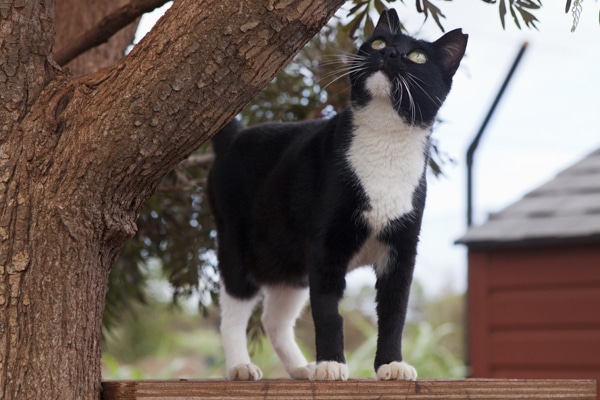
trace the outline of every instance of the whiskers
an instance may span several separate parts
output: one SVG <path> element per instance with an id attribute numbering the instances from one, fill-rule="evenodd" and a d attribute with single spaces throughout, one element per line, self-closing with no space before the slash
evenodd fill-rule
<path id="1" fill-rule="evenodd" d="M 427 83 L 416 76 L 408 72 L 404 72 L 403 74 L 399 74 L 394 80 L 393 102 L 396 109 L 407 116 L 411 125 L 417 125 L 417 114 L 419 122 L 424 120 L 421 102 L 427 100 L 432 103 L 437 110 L 441 105 L 443 100 L 436 96 L 432 96 L 426 88 Z M 407 103 L 406 106 L 403 105 L 405 98 Z"/>
<path id="2" fill-rule="evenodd" d="M 367 73 L 366 58 L 365 56 L 358 54 L 346 52 L 340 52 L 339 55 L 323 57 L 323 61 L 319 62 L 319 69 L 327 71 L 320 75 L 318 82 L 321 83 L 325 81 L 329 81 L 321 89 L 326 89 L 336 82 L 352 74 L 356 74 L 360 77 Z"/>
<path id="3" fill-rule="evenodd" d="M 415 125 L 417 110 L 422 118 L 422 115 L 420 107 L 415 101 L 412 91 L 412 81 L 399 74 L 394 81 L 394 87 L 395 89 L 392 94 L 392 100 L 394 103 L 394 108 L 404 114 L 408 111 L 409 121 L 410 125 Z M 404 104 L 405 94 L 408 104 L 408 110 L 404 110 Z"/>
<path id="4" fill-rule="evenodd" d="M 443 100 L 436 96 L 432 97 L 426 89 L 422 85 L 422 84 L 427 86 L 427 83 L 421 79 L 410 73 L 407 73 L 407 79 L 413 85 L 421 91 L 435 106 L 437 108 L 441 107 Z"/>

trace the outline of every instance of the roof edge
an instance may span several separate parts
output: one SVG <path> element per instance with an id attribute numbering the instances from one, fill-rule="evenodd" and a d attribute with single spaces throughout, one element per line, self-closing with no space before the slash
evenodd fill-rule
<path id="1" fill-rule="evenodd" d="M 454 244 L 461 245 L 465 245 L 470 249 L 506 248 L 542 247 L 555 246 L 564 246 L 597 244 L 600 243 L 600 233 L 598 234 L 574 237 L 555 237 L 537 238 L 506 240 L 486 240 L 468 239 L 464 240 L 460 238 L 455 241 Z"/>

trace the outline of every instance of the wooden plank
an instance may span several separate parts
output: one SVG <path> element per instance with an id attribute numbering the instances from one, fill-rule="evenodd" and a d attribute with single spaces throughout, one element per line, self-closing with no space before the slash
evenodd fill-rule
<path id="1" fill-rule="evenodd" d="M 494 288 L 552 287 L 559 286 L 587 286 L 600 287 L 600 250 L 597 244 L 593 245 L 581 245 L 514 249 L 496 249 L 487 251 L 488 256 L 487 263 L 491 266 L 490 273 L 490 285 Z"/>
<path id="2" fill-rule="evenodd" d="M 493 369 L 490 378 L 529 379 L 593 379 L 598 380 L 600 377 L 600 371 L 596 368 L 592 368 L 574 367 L 570 368 L 532 367 L 518 368 L 511 366 L 504 368 L 497 368 Z"/>
<path id="3" fill-rule="evenodd" d="M 466 380 L 428 380 L 388 382 L 365 380 L 352 380 L 345 382 L 319 382 L 284 380 L 266 380 L 255 382 L 232 382 L 216 380 L 192 381 L 113 381 L 103 382 L 102 400 L 194 400 L 198 399 L 219 400 L 338 400 L 406 400 L 463 399 L 526 399 L 530 400 L 561 399 L 577 399 L 596 400 L 596 380 L 512 380 L 468 379 Z"/>
<path id="4" fill-rule="evenodd" d="M 471 377 L 490 377 L 491 368 L 489 349 L 490 331 L 490 324 L 489 320 L 490 316 L 490 285 L 489 281 L 490 261 L 487 252 L 469 250 L 468 275 L 467 309 L 468 325 L 467 339 L 469 345 L 468 349 L 467 362 L 471 368 Z"/>
<path id="5" fill-rule="evenodd" d="M 600 330 L 600 313 L 598 309 L 600 302 L 600 286 L 596 287 L 560 287 L 536 289 L 532 288 L 512 290 L 497 290 L 491 293 L 490 305 L 490 323 L 493 329 L 542 328 L 595 328 Z"/>
<path id="6" fill-rule="evenodd" d="M 504 331 L 492 332 L 491 339 L 491 361 L 493 368 L 510 366 L 515 367 L 534 367 L 557 368 L 582 367 L 600 369 L 600 329 L 586 330 L 577 330 L 564 329 L 560 330 Z"/>

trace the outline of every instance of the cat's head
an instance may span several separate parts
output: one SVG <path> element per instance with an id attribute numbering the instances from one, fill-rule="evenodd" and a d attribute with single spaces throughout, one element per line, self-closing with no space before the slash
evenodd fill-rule
<path id="1" fill-rule="evenodd" d="M 450 90 L 453 77 L 465 52 L 468 36 L 459 29 L 449 32 L 433 43 L 415 39 L 402 33 L 398 16 L 395 10 L 391 9 L 382 13 L 371 37 L 362 44 L 351 66 L 350 80 L 352 87 L 352 103 L 354 107 L 363 107 L 375 98 L 388 98 L 401 117 L 412 125 L 429 126 L 433 124 L 436 114 Z"/>

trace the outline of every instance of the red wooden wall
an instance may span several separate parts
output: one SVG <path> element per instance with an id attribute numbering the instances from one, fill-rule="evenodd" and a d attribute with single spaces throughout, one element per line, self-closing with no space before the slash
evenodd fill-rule
<path id="1" fill-rule="evenodd" d="M 600 244 L 526 248 L 469 249 L 468 342 L 472 377 L 499 378 L 588 378 L 600 380 Z"/>

